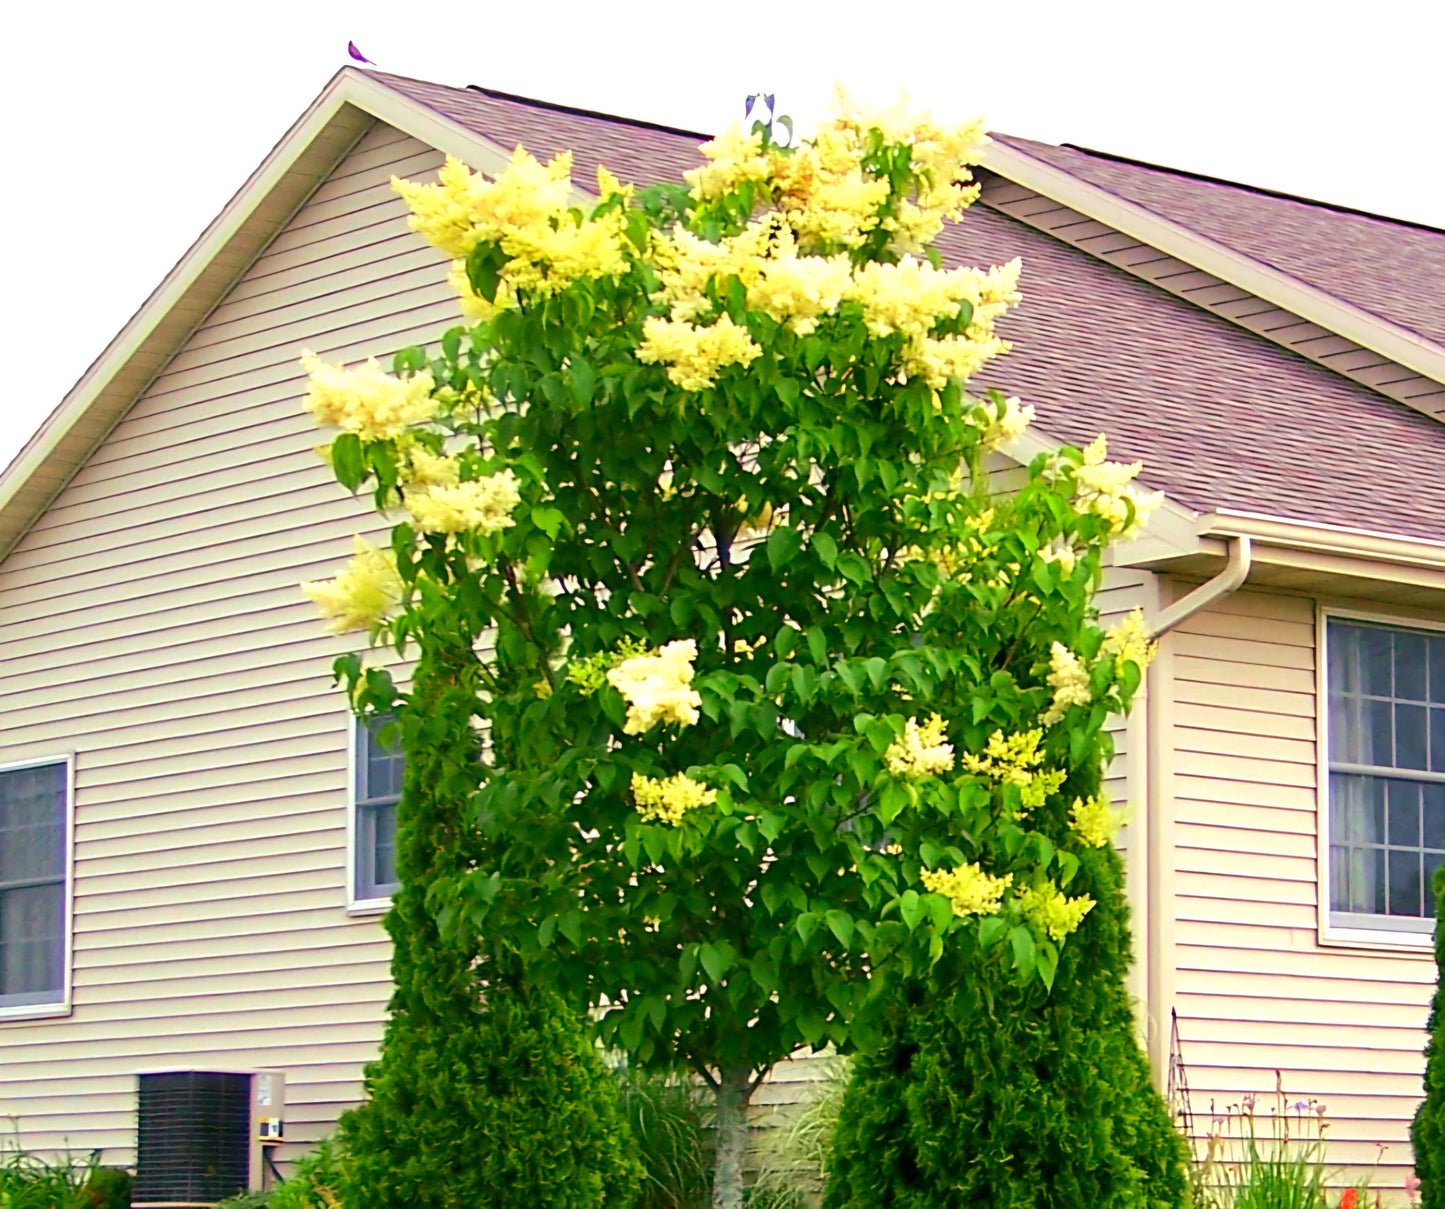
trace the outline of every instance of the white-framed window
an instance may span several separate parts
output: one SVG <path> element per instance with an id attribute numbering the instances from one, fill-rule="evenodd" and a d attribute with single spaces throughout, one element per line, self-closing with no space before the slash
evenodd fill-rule
<path id="1" fill-rule="evenodd" d="M 351 909 L 363 912 L 385 909 L 399 886 L 396 870 L 396 821 L 405 763 L 395 726 L 390 719 L 378 718 L 352 721 L 352 772 L 351 847 L 349 876 Z"/>
<path id="2" fill-rule="evenodd" d="M 69 1011 L 71 936 L 72 802 L 71 758 L 57 757 L 0 765 L 0 1019 L 61 1014 Z"/>
<path id="3" fill-rule="evenodd" d="M 1389 619 L 1344 612 L 1322 611 L 1325 703 L 1322 767 L 1327 801 L 1323 824 L 1325 936 L 1424 947 L 1434 931 L 1435 903 L 1431 885 L 1435 870 L 1445 863 L 1445 625 Z"/>

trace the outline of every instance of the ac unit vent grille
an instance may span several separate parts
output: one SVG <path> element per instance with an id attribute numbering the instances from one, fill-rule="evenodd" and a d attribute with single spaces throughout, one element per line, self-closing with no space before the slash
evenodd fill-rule
<path id="1" fill-rule="evenodd" d="M 131 1197 L 135 1203 L 221 1200 L 247 1188 L 250 1177 L 249 1149 L 251 1076 L 247 1074 L 198 1071 L 139 1075 L 137 1173 Z"/>

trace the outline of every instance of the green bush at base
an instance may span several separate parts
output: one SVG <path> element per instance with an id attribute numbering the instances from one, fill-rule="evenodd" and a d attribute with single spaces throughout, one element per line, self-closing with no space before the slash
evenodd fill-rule
<path id="1" fill-rule="evenodd" d="M 1150 1078 L 1123 982 L 1129 945 L 1117 854 L 1110 849 L 1087 850 L 1073 893 L 1090 892 L 1099 904 L 1063 951 L 1053 991 L 1047 997 L 1037 983 L 1020 992 L 995 961 L 954 970 L 947 985 L 914 985 L 900 996 L 889 1035 L 879 1051 L 858 1059 L 844 1099 L 828 1169 L 824 1209 L 1175 1209 L 1186 1203 L 1185 1149 Z"/>
<path id="2" fill-rule="evenodd" d="M 455 651 L 423 649 L 413 693 L 400 718 L 408 762 L 398 816 L 397 857 L 401 887 L 384 922 L 393 940 L 393 996 L 380 1059 L 366 1070 L 366 1101 L 339 1121 L 338 1140 L 347 1152 L 340 1199 L 350 1209 L 629 1209 L 636 1197 L 638 1174 L 613 1075 L 603 1065 L 583 1017 L 555 994 L 527 986 L 521 971 L 463 938 L 443 936 L 426 898 L 430 887 L 469 868 L 478 840 L 464 819 L 466 801 L 476 781 L 478 739 L 470 724 L 477 694 L 466 678 L 476 663 L 468 644 Z"/>
<path id="3" fill-rule="evenodd" d="M 1436 871 L 1433 886 L 1436 899 L 1437 921 L 1435 935 L 1438 981 L 1428 1025 L 1428 1038 L 1426 1048 L 1425 1097 L 1416 1114 L 1411 1133 L 1416 1175 L 1419 1179 L 1422 1209 L 1445 1209 L 1445 866 Z"/>

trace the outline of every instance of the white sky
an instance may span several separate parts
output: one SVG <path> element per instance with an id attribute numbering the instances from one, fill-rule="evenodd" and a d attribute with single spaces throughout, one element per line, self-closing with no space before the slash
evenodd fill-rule
<path id="1" fill-rule="evenodd" d="M 0 466 L 7 462 L 345 59 L 348 39 L 386 70 L 458 85 L 473 84 L 709 132 L 739 117 L 746 92 L 774 91 L 779 109 L 805 124 L 823 110 L 835 79 L 869 102 L 892 102 L 901 88 L 945 119 L 986 113 L 993 127 L 1015 134 L 1084 146 L 1445 227 L 1445 95 L 1439 49 L 1445 42 L 1445 4 L 1437 0 L 1377 0 L 1364 6 L 1332 0 L 1067 0 L 892 0 L 864 5 L 848 0 L 805 0 L 765 4 L 454 0 L 248 0 L 226 3 L 54 1 L 11 6 L 3 24 L 4 242 L 5 373 L 0 395 Z"/>

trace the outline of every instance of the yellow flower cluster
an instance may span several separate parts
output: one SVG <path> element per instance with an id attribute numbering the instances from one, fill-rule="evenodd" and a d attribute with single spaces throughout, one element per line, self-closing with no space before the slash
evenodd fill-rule
<path id="1" fill-rule="evenodd" d="M 1040 548 L 1038 554 L 1044 561 L 1058 564 L 1061 572 L 1065 577 L 1071 577 L 1077 564 L 1077 553 L 1069 540 L 1060 535 L 1055 537 L 1047 546 Z"/>
<path id="2" fill-rule="evenodd" d="M 694 675 L 693 663 L 697 654 L 696 643 L 690 639 L 668 643 L 655 654 L 627 659 L 607 672 L 607 679 L 630 704 L 623 733 L 642 734 L 658 723 L 676 722 L 680 727 L 697 723 L 702 696 L 689 687 Z"/>
<path id="3" fill-rule="evenodd" d="M 1018 397 L 1009 397 L 997 408 L 985 406 L 980 409 L 984 426 L 980 438 L 980 443 L 984 450 L 991 451 L 1022 436 L 1034 419 L 1036 409 L 1031 405 L 1022 405 Z"/>
<path id="4" fill-rule="evenodd" d="M 666 778 L 653 778 L 635 772 L 630 783 L 639 814 L 644 822 L 661 822 L 678 825 L 688 812 L 715 802 L 718 792 L 680 773 Z"/>
<path id="5" fill-rule="evenodd" d="M 1017 786 L 1020 796 L 1020 808 L 1025 812 L 1043 805 L 1049 795 L 1057 791 L 1067 776 L 1066 771 L 1040 769 L 1044 755 L 1038 749 L 1043 737 L 1042 730 L 1034 729 L 1006 737 L 1001 730 L 996 730 L 990 737 L 982 757 L 967 752 L 961 757 L 964 769 L 973 774 L 987 777 L 1002 785 Z"/>
<path id="6" fill-rule="evenodd" d="M 700 391 L 713 386 L 721 369 L 730 365 L 746 365 L 761 355 L 761 350 L 752 340 L 746 328 L 734 324 L 726 313 L 710 326 L 697 326 L 687 321 L 652 317 L 644 321 L 642 342 L 637 349 L 638 360 L 648 363 L 667 363 L 668 378 L 686 391 Z"/>
<path id="7" fill-rule="evenodd" d="M 401 599 L 403 586 L 391 551 L 379 549 L 357 534 L 353 539 L 354 557 L 337 574 L 335 579 L 303 583 L 300 588 L 318 607 L 319 614 L 328 620 L 327 631 L 334 633 L 370 629 L 384 620 Z"/>
<path id="8" fill-rule="evenodd" d="M 1071 898 L 1064 895 L 1051 881 L 1040 890 L 1025 885 L 1019 892 L 1019 900 L 1026 917 L 1054 941 L 1060 941 L 1078 928 L 1084 918 L 1095 904 L 1095 900 L 1086 895 Z"/>
<path id="9" fill-rule="evenodd" d="M 392 178 L 392 186 L 409 205 L 411 228 L 455 260 L 450 277 L 470 318 L 487 318 L 497 307 L 514 304 L 518 289 L 549 295 L 582 277 L 620 276 L 627 268 L 624 234 L 625 215 L 615 210 L 593 220 L 571 211 L 571 153 L 560 155 L 544 166 L 518 145 L 506 168 L 492 182 L 449 156 L 433 185 Z M 510 259 L 501 272 L 502 283 L 494 304 L 473 295 L 463 264 L 473 248 L 481 242 L 497 243 Z M 617 191 L 615 179 L 599 172 L 599 182 Z"/>
<path id="10" fill-rule="evenodd" d="M 1125 663 L 1132 661 L 1138 666 L 1141 672 L 1147 669 L 1157 652 L 1157 643 L 1150 640 L 1148 628 L 1143 618 L 1142 609 L 1137 607 L 1119 624 L 1107 632 L 1102 649 L 1104 653 L 1114 655 L 1116 672 L 1121 672 Z"/>
<path id="11" fill-rule="evenodd" d="M 907 374 L 924 378 L 933 389 L 940 389 L 950 381 L 962 384 L 989 360 L 1007 351 L 1010 345 L 993 334 L 994 321 L 1022 298 L 1017 289 L 1021 260 L 985 270 L 966 268 L 942 270 L 907 255 L 897 264 L 868 263 L 857 270 L 845 297 L 860 303 L 868 330 L 880 338 L 900 332 L 909 338 L 901 359 Z M 972 307 L 972 318 L 963 334 L 935 337 L 929 334 L 941 319 L 956 316 L 965 301 Z M 1016 399 L 1006 415 L 1010 425 L 1016 425 L 1023 412 Z"/>
<path id="12" fill-rule="evenodd" d="M 1105 436 L 1101 435 L 1083 449 L 1083 462 L 1075 471 L 1076 494 L 1073 503 L 1077 511 L 1099 515 L 1109 522 L 1116 537 L 1127 540 L 1137 535 L 1155 509 L 1163 502 L 1163 492 L 1141 492 L 1132 482 L 1142 469 L 1142 462 L 1122 463 L 1107 461 L 1107 444 Z M 1134 515 L 1132 523 L 1129 518 L 1129 507 L 1127 501 L 1133 503 Z"/>
<path id="13" fill-rule="evenodd" d="M 426 372 L 402 380 L 385 373 L 374 358 L 353 369 L 325 362 L 310 351 L 302 351 L 301 362 L 309 377 L 307 396 L 304 405 L 320 425 L 330 425 L 357 434 L 365 440 L 381 440 L 398 437 L 410 426 L 430 419 L 435 409 L 431 394 L 435 382 Z"/>
<path id="14" fill-rule="evenodd" d="M 598 691 L 607 680 L 607 671 L 630 659 L 648 654 L 646 643 L 639 639 L 628 638 L 622 640 L 617 649 L 612 651 L 600 651 L 588 656 L 577 658 L 569 664 L 566 675 L 567 680 L 577 685 L 584 694 L 590 695 Z"/>
<path id="15" fill-rule="evenodd" d="M 421 532 L 444 534 L 471 532 L 490 535 L 515 524 L 511 514 L 520 501 L 516 477 L 509 469 L 471 481 L 423 487 L 406 493 L 403 503 Z"/>
<path id="16" fill-rule="evenodd" d="M 410 228 L 451 257 L 463 260 L 482 239 L 497 240 L 508 233 L 548 225 L 552 218 L 566 210 L 571 200 L 571 154 L 560 155 L 544 167 L 519 145 L 506 168 L 493 182 L 470 170 L 460 161 L 448 155 L 435 185 L 417 183 L 393 177 L 392 187 L 410 207 Z"/>
<path id="17" fill-rule="evenodd" d="M 814 143 L 822 149 L 821 159 L 836 170 L 844 164 L 861 160 L 871 130 L 879 130 L 885 144 L 909 146 L 910 165 L 920 180 L 916 198 L 896 198 L 895 214 L 884 221 L 896 251 L 917 252 L 938 234 L 945 219 L 957 219 L 978 194 L 978 187 L 972 184 L 968 167 L 981 163 L 988 140 L 980 120 L 953 127 L 940 127 L 928 113 L 917 115 L 909 111 L 905 98 L 887 110 L 867 111 L 853 104 L 840 88 L 835 97 L 833 117 L 819 130 Z"/>
<path id="18" fill-rule="evenodd" d="M 941 894 L 950 900 L 955 916 L 990 915 L 996 912 L 1004 894 L 1013 881 L 1012 873 L 1001 877 L 986 874 L 976 863 L 968 863 L 949 870 L 924 870 L 919 874 L 927 891 Z"/>
<path id="19" fill-rule="evenodd" d="M 807 248 L 846 249 L 858 247 L 881 223 L 891 234 L 890 244 L 896 251 L 918 252 L 937 235 L 946 219 L 954 219 L 979 195 L 967 169 L 979 163 L 988 140 L 979 121 L 953 127 L 939 127 L 929 115 L 910 115 L 903 104 L 886 111 L 868 112 L 859 109 L 840 91 L 835 98 L 832 115 L 819 127 L 812 139 L 792 149 L 764 148 L 759 134 L 745 133 L 738 124 L 700 149 L 707 163 L 684 174 L 697 201 L 712 201 L 747 183 L 757 184 L 775 203 L 796 236 Z M 873 129 L 891 146 L 907 145 L 917 187 L 909 197 L 895 197 L 890 216 L 880 214 L 893 191 L 889 178 L 872 178 L 862 167 Z"/>
<path id="20" fill-rule="evenodd" d="M 1051 648 L 1050 671 L 1046 679 L 1054 691 L 1053 702 L 1040 720 L 1045 727 L 1053 726 L 1063 719 L 1068 708 L 1075 705 L 1086 705 L 1092 700 L 1089 671 L 1075 654 L 1061 643 L 1054 641 Z"/>
<path id="21" fill-rule="evenodd" d="M 931 775 L 941 775 L 954 767 L 954 748 L 945 741 L 945 724 L 939 715 L 935 714 L 921 727 L 915 718 L 908 719 L 902 739 L 895 739 L 884 752 L 884 762 L 889 773 L 896 777 L 915 779 Z"/>
<path id="22" fill-rule="evenodd" d="M 399 442 L 401 456 L 398 469 L 400 481 L 405 485 L 430 488 L 454 485 L 459 482 L 460 466 L 456 458 L 434 454 L 424 446 L 413 440 L 409 442 Z"/>
<path id="23" fill-rule="evenodd" d="M 880 222 L 879 212 L 891 194 L 890 181 L 866 177 L 856 158 L 856 149 L 835 135 L 823 130 L 813 144 L 800 146 L 794 154 L 774 158 L 773 185 L 778 204 L 797 237 L 808 247 L 857 247 Z"/>
<path id="24" fill-rule="evenodd" d="M 652 299 L 668 303 L 672 320 L 695 321 L 706 314 L 710 306 L 705 292 L 710 279 L 737 277 L 747 289 L 747 306 L 763 311 L 801 335 L 813 330 L 819 318 L 835 310 L 850 282 L 850 266 L 845 254 L 828 257 L 799 255 L 793 234 L 775 212 L 749 224 L 743 232 L 712 243 L 680 228 L 654 241 L 653 253 L 663 288 Z"/>
<path id="25" fill-rule="evenodd" d="M 758 278 L 747 287 L 747 305 L 762 311 L 800 335 L 813 331 L 820 317 L 835 310 L 850 282 L 850 266 L 846 256 L 841 254 L 832 257 L 781 255 L 763 262 Z"/>
<path id="26" fill-rule="evenodd" d="M 896 264 L 868 262 L 857 270 L 847 296 L 861 305 L 865 324 L 873 335 L 884 338 L 898 332 L 912 337 L 925 336 L 941 318 L 956 316 L 962 302 L 976 300 L 983 274 L 974 269 L 937 269 L 927 262 L 906 255 Z"/>
<path id="27" fill-rule="evenodd" d="M 1083 843 L 1092 847 L 1104 847 L 1112 842 L 1122 821 L 1123 813 L 1115 809 L 1109 799 L 1101 794 L 1086 800 L 1076 799 L 1071 810 L 1072 827 Z"/>
<path id="28" fill-rule="evenodd" d="M 768 179 L 771 169 L 771 159 L 762 152 L 761 137 L 758 133 L 744 132 L 739 122 L 734 122 L 726 132 L 701 145 L 699 151 L 709 163 L 684 172 L 684 178 L 691 187 L 693 197 L 699 201 L 708 201 L 727 194 L 746 182 L 761 182 Z"/>

